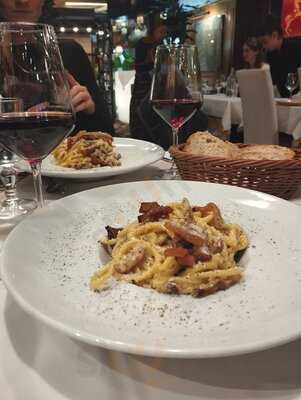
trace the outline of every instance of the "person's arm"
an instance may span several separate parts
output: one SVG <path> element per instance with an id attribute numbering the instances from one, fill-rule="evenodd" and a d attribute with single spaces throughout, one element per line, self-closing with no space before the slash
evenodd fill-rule
<path id="1" fill-rule="evenodd" d="M 61 44 L 61 51 L 65 67 L 72 76 L 81 86 L 86 87 L 95 105 L 95 109 L 93 113 L 89 112 L 92 108 L 88 108 L 84 111 L 77 112 L 77 123 L 80 129 L 83 129 L 89 131 L 100 130 L 105 131 L 110 133 L 114 133 L 113 122 L 109 110 L 105 101 L 104 94 L 97 84 L 93 70 L 87 55 L 81 46 L 76 41 L 69 41 Z"/>
<path id="2" fill-rule="evenodd" d="M 280 97 L 286 97 L 287 92 L 286 94 L 285 82 L 283 77 L 283 73 L 281 70 L 281 66 L 278 59 L 277 58 L 276 54 L 272 52 L 271 54 L 267 54 L 267 61 L 270 67 L 270 71 L 274 87 L 276 87 Z"/>

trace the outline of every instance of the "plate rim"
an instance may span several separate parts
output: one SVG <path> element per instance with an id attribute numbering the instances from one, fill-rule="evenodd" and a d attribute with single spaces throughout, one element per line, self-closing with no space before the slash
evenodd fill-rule
<path id="1" fill-rule="evenodd" d="M 120 167 L 110 167 L 113 169 L 105 171 L 101 170 L 101 167 L 96 169 L 96 168 L 83 169 L 80 173 L 77 170 L 65 167 L 66 171 L 49 171 L 43 169 L 43 161 L 42 164 L 42 171 L 41 169 L 42 176 L 56 178 L 61 179 L 84 180 L 88 179 L 91 180 L 99 180 L 130 173 L 145 167 L 163 159 L 165 151 L 160 145 L 147 141 L 139 139 L 131 138 L 117 137 L 113 137 L 116 145 L 118 141 L 127 142 L 134 142 L 142 144 L 150 144 L 157 147 L 157 156 L 154 156 L 152 160 L 147 162 L 142 163 L 141 165 L 129 167 L 125 167 L 121 169 L 116 169 Z M 18 166 L 21 172 L 31 173 L 31 169 L 25 160 L 21 160 L 21 162 Z M 45 158 L 47 158 L 51 155 L 49 155 Z"/>
<path id="2" fill-rule="evenodd" d="M 182 348 L 176 349 L 163 349 L 149 345 L 143 346 L 143 350 L 140 345 L 130 344 L 120 340 L 112 340 L 100 337 L 89 333 L 83 330 L 79 331 L 70 325 L 57 320 L 44 314 L 28 301 L 15 289 L 9 274 L 6 270 L 4 261 L 7 256 L 7 249 L 9 241 L 21 229 L 23 224 L 30 220 L 33 217 L 29 216 L 17 226 L 14 230 L 10 232 L 4 244 L 1 256 L 0 275 L 6 288 L 20 307 L 39 321 L 51 328 L 67 336 L 85 343 L 110 350 L 136 355 L 154 357 L 169 358 L 192 359 L 217 358 L 229 357 L 258 352 L 280 346 L 293 341 L 301 337 L 301 331 L 287 335 L 287 334 L 271 340 L 253 342 L 250 344 L 238 344 L 228 349 L 224 347 L 216 347 L 208 351 L 202 347 L 187 349 Z M 293 208 L 300 209 L 300 206 L 278 197 L 253 190 L 229 185 L 204 182 L 190 181 L 178 181 L 181 182 L 197 184 L 202 186 L 227 187 L 239 192 L 243 191 L 257 196 L 261 199 L 275 201 L 276 199 L 279 203 L 288 205 Z M 120 183 L 90 189 L 70 195 L 54 201 L 49 204 L 42 210 L 37 211 L 44 215 L 51 208 L 59 205 L 67 199 L 84 196 L 86 192 L 95 192 L 116 186 L 133 186 L 132 182 Z M 147 183 L 156 183 L 160 182 L 166 184 L 174 181 L 147 181 Z M 145 184 L 145 181 L 138 181 L 133 184 Z"/>

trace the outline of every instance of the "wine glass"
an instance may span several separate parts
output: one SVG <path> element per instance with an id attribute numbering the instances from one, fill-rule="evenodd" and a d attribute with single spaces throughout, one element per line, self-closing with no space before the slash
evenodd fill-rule
<path id="1" fill-rule="evenodd" d="M 151 90 L 150 98 L 153 108 L 156 112 L 172 129 L 172 141 L 173 145 L 178 145 L 178 136 L 179 130 L 195 113 L 201 106 L 203 97 L 202 96 L 200 71 L 196 45 L 162 45 L 157 47 L 155 59 L 154 71 Z M 172 163 L 169 171 L 165 173 L 163 178 L 168 179 L 179 179 L 180 177 L 174 163 Z"/>
<path id="2" fill-rule="evenodd" d="M 286 87 L 290 94 L 290 100 L 292 97 L 292 95 L 294 91 L 298 88 L 298 78 L 296 73 L 288 73 L 286 83 Z"/>
<path id="3" fill-rule="evenodd" d="M 220 95 L 223 88 L 222 83 L 223 82 L 219 79 L 217 79 L 215 83 L 215 87 L 218 95 Z"/>
<path id="4" fill-rule="evenodd" d="M 74 126 L 74 114 L 69 93 L 69 89 L 54 29 L 50 25 L 25 23 L 0 23 L 0 93 L 2 97 L 19 99 L 21 108 L 17 111 L 0 112 L 0 143 L 10 151 L 29 162 L 32 170 L 38 206 L 43 208 L 44 202 L 41 177 L 41 162 L 72 130 Z"/>
<path id="5" fill-rule="evenodd" d="M 227 77 L 223 74 L 221 74 L 220 77 L 221 89 L 222 87 L 221 92 L 223 92 L 224 94 L 227 84 Z"/>
<path id="6" fill-rule="evenodd" d="M 16 190 L 16 182 L 17 170 L 15 166 L 16 159 L 15 155 L 2 148 L 0 151 L 0 176 L 5 192 L 5 199 L 0 206 L 0 222 L 14 223 L 18 222 L 21 218 L 32 212 L 37 206 L 36 202 L 31 199 L 19 199 Z M 8 113 L 19 112 L 22 108 L 22 103 L 20 100 L 11 98 L 6 98 L 0 97 L 0 113 Z"/>

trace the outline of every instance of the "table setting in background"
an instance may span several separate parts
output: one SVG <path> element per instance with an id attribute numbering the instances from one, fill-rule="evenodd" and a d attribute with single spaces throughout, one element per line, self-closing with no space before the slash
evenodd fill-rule
<path id="1" fill-rule="evenodd" d="M 298 151 L 278 146 L 237 145 L 222 141 L 207 132 L 195 132 L 182 145 L 177 144 L 179 129 L 198 112 L 203 100 L 196 46 L 162 45 L 157 48 L 150 100 L 154 110 L 169 126 L 173 144 L 168 154 L 157 144 L 126 138 L 113 138 L 109 133 L 80 131 L 71 135 L 75 118 L 65 74 L 53 29 L 49 25 L 29 24 L 0 24 L 1 42 L 8 62 L 0 64 L 7 85 L 2 90 L 11 103 L 5 108 L 5 95 L 0 98 L 0 143 L 22 159 L 10 161 L 10 177 L 0 170 L 5 189 L 0 198 L 9 201 L 12 189 L 11 211 L 22 209 L 22 199 L 37 199 L 23 208 L 17 219 L 7 220 L 0 224 L 1 271 L 0 292 L 0 388 L 5 400 L 30 399 L 167 399 L 301 399 L 301 378 L 299 354 L 301 347 L 301 273 L 299 260 L 301 251 L 298 230 L 301 224 L 299 176 L 294 175 L 301 167 Z M 211 99 L 220 105 L 212 106 L 226 126 L 242 123 L 240 99 L 219 94 L 205 97 L 204 108 Z M 270 184 L 274 175 L 288 177 L 286 182 Z M 192 181 L 184 179 L 187 164 L 194 175 Z M 18 200 L 16 196 L 14 181 L 19 172 L 23 173 L 17 184 Z"/>
<path id="2" fill-rule="evenodd" d="M 232 124 L 233 125 L 243 126 L 243 119 L 241 99 L 238 97 L 228 97 L 224 94 L 214 94 L 210 95 L 204 95 L 204 101 L 202 109 L 207 115 L 218 118 L 221 118 L 222 124 L 225 131 L 231 131 Z M 301 136 L 301 106 L 297 102 L 293 102 L 288 99 L 276 99 L 277 111 L 279 131 L 293 136 L 297 141 Z"/>

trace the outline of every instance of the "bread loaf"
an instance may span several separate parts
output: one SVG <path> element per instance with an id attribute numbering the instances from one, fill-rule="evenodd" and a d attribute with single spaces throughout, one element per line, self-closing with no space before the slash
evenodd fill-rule
<path id="1" fill-rule="evenodd" d="M 214 136 L 208 132 L 196 132 L 189 137 L 184 148 L 184 151 L 194 154 L 198 155 L 215 157 L 230 158 L 235 158 L 239 150 L 237 146 L 229 142 L 225 142 L 222 140 Z"/>
<path id="2" fill-rule="evenodd" d="M 241 149 L 239 153 L 239 159 L 252 160 L 289 160 L 295 158 L 295 152 L 288 148 L 276 145 L 250 145 L 252 146 L 247 146 Z"/>
<path id="3" fill-rule="evenodd" d="M 276 145 L 249 145 L 241 148 L 237 145 L 220 139 L 207 132 L 196 132 L 189 137 L 183 149 L 186 152 L 197 155 L 208 157 L 219 157 L 228 159 L 247 160 L 292 160 L 295 156 L 295 152 L 291 149 Z"/>

